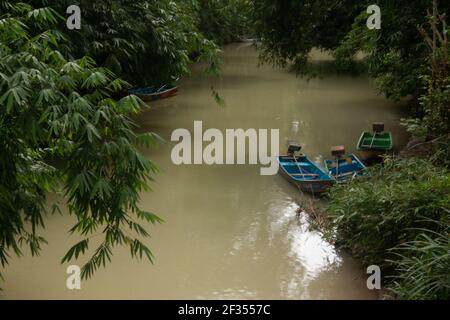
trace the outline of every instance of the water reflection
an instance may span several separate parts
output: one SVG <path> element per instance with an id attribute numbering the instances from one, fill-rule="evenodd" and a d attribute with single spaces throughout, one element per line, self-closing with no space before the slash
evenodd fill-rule
<path id="1" fill-rule="evenodd" d="M 294 259 L 294 260 L 303 265 L 304 269 L 305 278 L 311 279 L 316 277 L 319 273 L 332 267 L 339 267 L 343 259 L 336 253 L 335 247 L 324 239 L 322 233 L 316 230 L 311 230 L 307 215 L 308 215 L 305 211 L 301 211 L 299 217 L 299 224 L 298 229 L 291 229 L 287 236 L 291 242 L 291 255 Z"/>
<path id="2" fill-rule="evenodd" d="M 307 289 L 311 281 L 313 280 L 324 271 L 340 267 L 342 259 L 336 251 L 333 245 L 327 242 L 319 231 L 311 229 L 308 213 L 301 211 L 299 205 L 291 199 L 287 199 L 280 207 L 283 208 L 279 214 L 271 217 L 273 220 L 270 226 L 271 238 L 283 236 L 288 247 L 289 263 L 293 271 L 288 275 L 284 275 L 280 283 L 280 290 L 285 297 L 292 298 L 298 298 L 300 292 L 303 297 L 309 296 Z"/>
<path id="3" fill-rule="evenodd" d="M 291 131 L 295 134 L 297 134 L 299 131 L 300 122 L 296 120 L 293 120 L 291 123 Z"/>

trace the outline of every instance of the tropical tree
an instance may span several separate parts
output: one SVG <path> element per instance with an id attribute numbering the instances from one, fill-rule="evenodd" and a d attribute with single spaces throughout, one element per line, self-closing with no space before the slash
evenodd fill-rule
<path id="1" fill-rule="evenodd" d="M 364 53 L 363 61 L 371 76 L 376 80 L 379 90 L 389 98 L 396 99 L 410 95 L 417 98 L 421 93 L 422 83 L 420 77 L 424 72 L 427 58 L 426 47 L 417 27 L 425 23 L 427 19 L 427 10 L 432 8 L 432 0 L 397 1 L 379 0 L 375 2 L 381 8 L 381 29 L 368 30 L 366 23 L 368 18 L 367 7 L 375 3 L 369 0 L 362 1 L 348 0 L 341 1 L 335 0 L 318 1 L 306 0 L 299 1 L 291 0 L 253 0 L 253 9 L 257 35 L 262 41 L 261 51 L 263 60 L 283 65 L 293 63 L 300 74 L 309 73 L 308 54 L 313 47 L 331 51 L 337 59 L 336 63 L 338 68 L 345 71 L 353 66 L 355 56 L 359 51 Z M 450 1 L 439 1 L 440 11 L 444 14 L 450 13 Z"/>
<path id="2" fill-rule="evenodd" d="M 152 132 L 139 135 L 132 132 L 136 125 L 129 117 L 140 110 L 142 103 L 135 95 L 118 98 L 117 94 L 129 85 L 105 67 L 97 67 L 94 60 L 86 56 L 76 59 L 63 54 L 60 50 L 67 37 L 55 27 L 61 19 L 57 12 L 48 7 L 33 9 L 29 4 L 0 1 L 0 30 L 0 262 L 4 268 L 12 254 L 21 256 L 24 244 L 29 247 L 33 255 L 38 254 L 45 239 L 39 235 L 39 228 L 44 226 L 47 196 L 48 192 L 63 191 L 70 212 L 77 220 L 70 232 L 80 234 L 84 239 L 73 246 L 63 258 L 63 262 L 78 258 L 81 254 L 89 252 L 91 257 L 81 270 L 83 278 L 91 276 L 94 271 L 111 259 L 113 248 L 118 245 L 128 245 L 132 256 L 154 260 L 151 251 L 141 240 L 149 234 L 138 221 L 157 223 L 162 221 L 157 216 L 138 207 L 139 191 L 148 190 L 148 182 L 158 168 L 138 151 L 135 144 L 151 145 L 159 140 Z M 91 237 L 96 233 L 101 234 L 99 247 L 91 248 Z M 54 203 L 52 213 L 59 208 Z"/>
<path id="3" fill-rule="evenodd" d="M 262 60 L 268 62 L 283 66 L 289 63 L 293 63 L 299 73 L 305 73 L 303 69 L 307 67 L 307 60 L 309 52 L 315 47 L 320 49 L 331 50 L 335 49 L 352 27 L 353 20 L 362 9 L 364 5 L 357 1 L 346 0 L 342 1 L 330 0 L 320 1 L 304 0 L 300 1 L 290 0 L 285 1 L 279 0 L 253 0 L 252 4 L 256 35 L 262 42 L 260 47 Z"/>
<path id="4" fill-rule="evenodd" d="M 433 10 L 428 12 L 428 20 L 427 27 L 419 27 L 419 30 L 427 44 L 428 50 L 428 71 L 423 78 L 426 85 L 426 93 L 421 97 L 421 101 L 425 115 L 424 119 L 430 134 L 436 136 L 443 135 L 447 135 L 447 141 L 450 141 L 450 45 L 448 37 L 450 30 L 447 26 L 446 15 L 439 13 L 436 0 L 434 0 Z"/>
<path id="5" fill-rule="evenodd" d="M 237 41 L 246 36 L 253 34 L 253 32 L 250 18 L 251 16 L 251 8 L 250 1 L 246 0 L 198 0 L 199 29 L 206 38 L 212 40 L 217 44 L 222 45 Z"/>
<path id="6" fill-rule="evenodd" d="M 133 84 L 145 84 L 156 85 L 170 82 L 179 77 L 189 73 L 189 64 L 193 58 L 204 59 L 209 62 L 208 71 L 217 72 L 219 48 L 211 41 L 205 38 L 198 28 L 198 22 L 197 1 L 148 0 L 138 0 L 134 1 L 120 0 L 92 1 L 88 0 L 31 0 L 36 6 L 50 6 L 62 15 L 66 15 L 66 8 L 71 5 L 79 5 L 82 17 L 80 30 L 75 30 L 66 33 L 70 41 L 66 44 L 71 55 L 77 57 L 84 55 L 88 55 L 92 57 L 101 65 L 109 68 Z M 64 21 L 59 26 L 59 30 L 67 30 Z"/>

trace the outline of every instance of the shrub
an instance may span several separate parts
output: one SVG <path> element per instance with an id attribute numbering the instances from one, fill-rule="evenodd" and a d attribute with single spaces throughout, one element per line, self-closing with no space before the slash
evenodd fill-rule
<path id="1" fill-rule="evenodd" d="M 392 262 L 396 268 L 398 274 L 393 277 L 394 281 L 390 289 L 401 299 L 450 299 L 450 230 L 449 225 L 441 222 L 435 222 L 438 228 L 442 229 L 441 233 L 428 230 L 416 230 L 421 233 L 416 240 L 401 245 L 394 249 L 394 251 L 399 259 Z"/>
<path id="2" fill-rule="evenodd" d="M 418 232 L 412 228 L 422 228 L 439 233 L 441 226 L 429 221 L 432 219 L 448 225 L 450 218 L 448 209 L 450 205 L 450 174 L 445 169 L 436 167 L 423 159 L 399 160 L 387 158 L 384 165 L 379 165 L 370 169 L 370 175 L 360 180 L 354 180 L 344 185 L 339 185 L 329 191 L 331 199 L 328 209 L 332 222 L 333 229 L 337 232 L 337 245 L 350 250 L 365 263 L 382 265 L 386 270 L 392 269 L 393 265 L 386 259 L 393 258 L 393 253 L 388 250 L 399 245 L 415 240 Z"/>

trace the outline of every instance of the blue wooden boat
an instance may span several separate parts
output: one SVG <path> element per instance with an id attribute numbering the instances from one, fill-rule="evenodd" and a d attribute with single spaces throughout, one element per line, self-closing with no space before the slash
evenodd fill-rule
<path id="1" fill-rule="evenodd" d="M 308 158 L 303 155 L 300 156 L 290 155 L 278 157 L 279 165 L 279 171 L 282 176 L 295 185 L 302 191 L 317 195 L 325 191 L 335 183 L 335 179 L 329 175 Z"/>
<path id="2" fill-rule="evenodd" d="M 362 162 L 353 154 L 348 155 L 344 156 L 335 160 L 324 160 L 326 170 L 330 176 L 334 177 L 338 182 L 342 182 L 356 177 L 364 175 L 366 172 L 366 168 Z"/>
<path id="3" fill-rule="evenodd" d="M 146 87 L 135 88 L 128 90 L 129 94 L 134 94 L 140 98 L 144 101 L 151 101 L 169 97 L 174 96 L 178 93 L 178 87 L 174 85 L 170 84 L 166 84 L 165 86 L 159 87 L 152 86 Z"/>

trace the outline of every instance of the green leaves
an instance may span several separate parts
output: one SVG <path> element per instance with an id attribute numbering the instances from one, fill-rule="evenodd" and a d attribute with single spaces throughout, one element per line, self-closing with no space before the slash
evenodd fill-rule
<path id="1" fill-rule="evenodd" d="M 24 88 L 20 86 L 16 86 L 9 89 L 0 97 L 0 105 L 5 104 L 6 101 L 6 110 L 2 111 L 7 114 L 11 112 L 14 106 L 19 107 L 23 107 L 28 96 L 28 95 Z"/>
<path id="2" fill-rule="evenodd" d="M 91 173 L 89 172 L 82 172 L 74 176 L 74 177 L 72 181 L 68 180 L 71 184 L 72 190 L 78 192 L 83 195 L 85 194 L 89 194 L 90 196 L 90 190 L 94 184 L 93 180 L 97 177 L 93 177 Z M 68 178 L 71 179 L 73 178 Z"/>
<path id="3" fill-rule="evenodd" d="M 73 61 L 69 61 L 61 68 L 61 72 L 70 75 L 75 75 L 79 74 L 83 70 L 81 66 L 75 62 Z"/>
<path id="4" fill-rule="evenodd" d="M 127 113 L 132 113 L 136 114 L 137 113 L 141 110 L 141 106 L 146 104 L 140 99 L 140 98 L 134 95 L 129 95 L 119 100 L 119 101 L 117 105 L 120 111 L 120 112 Z"/>
<path id="5" fill-rule="evenodd" d="M 105 267 L 107 263 L 112 261 L 113 252 L 113 248 L 118 245 L 127 245 L 133 258 L 141 259 L 146 258 L 153 263 L 154 257 L 150 249 L 140 240 L 131 236 L 123 230 L 117 225 L 112 225 L 108 223 L 103 232 L 105 239 L 97 248 L 92 256 L 82 268 L 81 275 L 83 279 L 88 279 L 101 267 Z M 74 245 L 64 257 L 61 263 L 65 263 L 77 258 L 88 251 L 90 238 L 87 238 Z M 85 235 L 91 234 L 98 226 L 92 218 L 87 218 L 82 222 L 80 221 L 71 231 L 80 231 Z M 144 227 L 125 216 L 120 219 L 128 227 L 131 232 L 135 232 L 140 237 L 148 237 L 150 236 Z M 152 216 L 152 219 L 158 220 L 155 215 L 149 214 L 148 217 Z"/>
<path id="6" fill-rule="evenodd" d="M 220 66 L 219 48 L 198 30 L 198 11 L 197 2 L 170 1 L 107 1 L 87 2 L 90 9 L 83 13 L 83 30 L 66 33 L 62 17 L 71 1 L 32 1 L 52 7 L 34 8 L 28 4 L 4 1 L 0 2 L 0 118 L 0 142 L 0 261 L 6 265 L 9 252 L 20 254 L 19 239 L 30 247 L 33 254 L 38 253 L 44 240 L 36 234 L 43 225 L 44 206 L 48 190 L 64 189 L 67 205 L 76 222 L 71 231 L 87 238 L 72 247 L 63 258 L 63 263 L 78 259 L 83 255 L 92 254 L 82 271 L 83 278 L 88 278 L 100 267 L 111 261 L 114 247 L 118 245 L 127 245 L 132 257 L 153 261 L 153 254 L 144 241 L 149 235 L 146 226 L 164 222 L 153 213 L 142 211 L 138 205 L 140 192 L 149 190 L 149 184 L 157 170 L 157 166 L 140 153 L 134 144 L 150 147 L 164 142 L 160 137 L 153 133 L 136 134 L 133 130 L 137 127 L 130 116 L 138 113 L 145 104 L 137 96 L 126 96 L 126 90 L 131 84 L 119 78 L 108 67 L 131 82 L 156 85 L 169 82 L 189 72 L 190 58 L 199 56 L 206 59 L 212 71 L 216 73 Z M 45 164 L 49 159 L 58 161 L 57 169 Z M 99 231 L 100 241 L 95 243 L 89 238 Z M 238 5 L 238 0 L 229 1 Z M 88 247 L 99 243 L 98 247 Z"/>
<path id="7" fill-rule="evenodd" d="M 252 15 L 251 9 L 252 11 L 251 1 L 243 0 L 223 0 L 215 1 L 202 0 L 197 1 L 199 5 L 197 9 L 199 16 L 199 29 L 206 38 L 212 40 L 219 45 L 222 45 L 237 41 L 244 37 L 252 34 L 252 24 L 250 20 Z"/>
<path id="8" fill-rule="evenodd" d="M 46 89 L 41 90 L 38 96 L 38 98 L 35 105 L 42 106 L 44 102 L 47 105 L 55 101 L 57 97 L 54 90 L 50 88 L 46 88 Z"/>
<path id="9" fill-rule="evenodd" d="M 197 1 L 174 1 L 168 0 L 152 1 L 140 0 L 129 2 L 111 0 L 93 3 L 85 2 L 90 9 L 83 13 L 83 27 L 80 31 L 70 33 L 70 51 L 93 57 L 101 65 L 109 68 L 122 77 L 136 84 L 160 85 L 170 82 L 184 74 L 189 74 L 190 57 L 201 55 L 207 59 L 212 68 L 217 70 L 218 62 L 218 49 L 212 41 L 207 41 L 205 36 L 198 30 L 199 12 L 197 6 Z M 50 5 L 64 15 L 67 7 L 72 4 L 69 0 L 56 0 L 42 1 L 37 2 Z M 231 12 L 234 6 L 230 5 L 229 17 L 237 15 L 240 11 Z M 95 85 L 98 80 L 92 79 L 91 85 Z M 234 22 L 235 27 L 240 23 Z M 233 0 L 233 4 L 239 1 Z"/>
<path id="10" fill-rule="evenodd" d="M 62 18 L 56 11 L 51 8 L 46 7 L 48 8 L 40 8 L 32 10 L 28 12 L 27 16 L 35 21 L 40 23 L 44 22 L 48 22 L 51 24 L 55 24 L 59 21 L 57 20 Z"/>
<path id="11" fill-rule="evenodd" d="M 149 261 L 153 263 L 154 259 L 154 257 L 152 253 L 142 242 L 137 239 L 134 239 L 134 241 L 130 242 L 129 245 L 131 253 L 133 257 L 137 257 L 141 259 L 145 256 Z"/>
<path id="12" fill-rule="evenodd" d="M 144 220 L 153 224 L 159 223 L 163 223 L 164 221 L 156 215 L 152 213 L 144 211 L 138 210 L 137 213 L 138 218 L 139 218 L 142 220 Z"/>
<path id="13" fill-rule="evenodd" d="M 99 71 L 95 71 L 87 77 L 82 86 L 87 88 L 90 89 L 105 86 L 108 82 L 108 77 L 103 73 Z"/>
<path id="14" fill-rule="evenodd" d="M 101 138 L 99 133 L 94 125 L 90 123 L 88 123 L 85 128 L 85 133 L 87 136 L 87 140 L 88 138 L 89 143 L 91 143 L 94 141 L 94 137 L 98 139 L 100 139 Z"/>
<path id="15" fill-rule="evenodd" d="M 165 143 L 165 140 L 157 134 L 152 132 L 145 132 L 147 133 L 138 134 L 136 137 L 136 144 L 147 147 L 152 147 L 160 145 Z"/>
<path id="16" fill-rule="evenodd" d="M 439 221 L 430 221 L 438 231 L 423 229 L 416 230 L 419 234 L 417 238 L 412 241 L 401 244 L 392 250 L 397 259 L 392 261 L 398 271 L 392 278 L 393 282 L 389 288 L 401 299 L 423 299 L 444 300 L 450 298 L 450 277 L 448 271 L 450 268 L 450 248 L 449 225 Z"/>
<path id="17" fill-rule="evenodd" d="M 69 250 L 63 258 L 62 257 L 61 263 L 69 262 L 70 261 L 74 258 L 76 259 L 87 251 L 89 246 L 89 239 L 84 239 L 76 244 L 71 248 Z"/>
<path id="18" fill-rule="evenodd" d="M 355 256 L 363 260 L 367 265 L 372 264 L 383 266 L 385 270 L 391 270 L 396 279 L 413 276 L 414 272 L 405 270 L 405 266 L 411 267 L 424 265 L 425 260 L 413 262 L 409 260 L 421 254 L 417 248 L 428 254 L 435 251 L 433 247 L 421 245 L 417 242 L 424 230 L 428 235 L 433 235 L 433 239 L 441 233 L 448 239 L 448 229 L 450 225 L 450 174 L 447 169 L 436 167 L 429 161 L 420 159 L 402 160 L 387 158 L 384 164 L 376 166 L 370 169 L 370 176 L 365 178 L 351 181 L 344 185 L 337 185 L 330 190 L 331 200 L 327 209 L 327 213 L 332 220 L 333 237 L 337 236 L 337 245 L 343 248 L 350 249 Z M 408 251 L 399 249 L 404 248 L 404 243 L 408 243 Z M 442 255 L 438 254 L 433 258 L 441 260 Z M 434 240 L 427 239 L 428 244 L 433 244 Z M 404 285 L 407 292 L 409 285 Z M 428 281 L 418 282 L 424 284 Z M 402 255 L 400 259 L 398 253 Z M 405 279 L 405 284 L 409 282 Z"/>
<path id="19" fill-rule="evenodd" d="M 126 88 L 130 87 L 130 84 L 127 82 L 121 79 L 116 79 L 112 81 L 111 81 L 109 85 L 109 87 L 112 92 L 118 92 Z"/>
<path id="20" fill-rule="evenodd" d="M 111 187 L 107 181 L 102 179 L 98 179 L 91 192 L 91 199 L 93 199 L 96 197 L 100 199 L 101 200 L 107 199 L 112 195 L 113 191 Z"/>
<path id="21" fill-rule="evenodd" d="M 128 223 L 129 228 L 137 233 L 137 235 L 144 237 L 148 237 L 150 236 L 148 232 L 139 224 L 134 222 L 134 221 L 129 220 Z"/>

